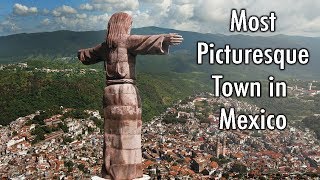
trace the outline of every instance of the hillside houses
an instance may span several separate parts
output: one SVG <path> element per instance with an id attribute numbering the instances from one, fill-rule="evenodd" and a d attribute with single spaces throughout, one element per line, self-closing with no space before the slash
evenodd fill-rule
<path id="1" fill-rule="evenodd" d="M 142 150 L 144 173 L 149 175 L 153 179 L 220 179 L 224 177 L 235 178 L 257 178 L 261 177 L 276 178 L 307 178 L 311 175 L 320 174 L 319 162 L 320 148 L 319 142 L 314 132 L 309 129 L 301 129 L 289 126 L 284 131 L 244 130 L 232 130 L 226 131 L 218 129 L 219 115 L 219 107 L 234 107 L 239 111 L 254 113 L 259 111 L 259 107 L 229 98 L 216 98 L 209 94 L 201 94 L 196 96 L 192 96 L 185 100 L 175 104 L 160 115 L 155 117 L 149 122 L 143 124 L 142 133 Z M 102 156 L 103 134 L 95 122 L 102 120 L 99 111 L 86 110 L 87 117 L 83 118 L 64 117 L 63 114 L 72 111 L 72 109 L 62 109 L 61 115 L 57 114 L 44 120 L 44 125 L 25 124 L 39 113 L 19 118 L 8 126 L 0 126 L 0 141 L 0 177 L 15 179 L 31 178 L 58 179 L 89 179 L 94 175 L 99 175 L 102 162 Z M 43 127 L 52 128 L 44 135 L 44 139 L 32 145 L 33 139 L 38 135 L 32 135 L 35 129 Z M 165 118 L 170 118 L 170 121 L 165 121 Z M 60 130 L 62 126 L 66 129 Z"/>

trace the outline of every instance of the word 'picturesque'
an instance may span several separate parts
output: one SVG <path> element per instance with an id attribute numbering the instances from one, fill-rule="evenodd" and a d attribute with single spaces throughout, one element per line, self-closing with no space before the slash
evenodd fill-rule
<path id="1" fill-rule="evenodd" d="M 223 49 L 219 48 L 215 49 L 215 43 L 197 42 L 197 64 L 203 64 L 204 57 L 208 56 L 209 64 L 212 65 L 216 63 L 220 65 L 225 64 L 227 65 L 232 64 L 238 65 L 242 64 L 247 65 L 251 63 L 258 65 L 263 64 L 267 65 L 271 64 L 275 64 L 279 66 L 279 69 L 283 70 L 286 68 L 286 64 L 291 65 L 298 64 L 304 65 L 309 62 L 309 51 L 304 48 L 299 49 L 292 48 L 294 49 L 286 48 L 288 49 L 282 48 L 274 48 L 276 49 L 267 48 L 263 50 L 258 48 L 255 49 L 251 48 L 231 48 L 231 46 L 227 44 Z"/>

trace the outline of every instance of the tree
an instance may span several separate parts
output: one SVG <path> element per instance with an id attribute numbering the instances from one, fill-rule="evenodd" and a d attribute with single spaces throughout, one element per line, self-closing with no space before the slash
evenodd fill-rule
<path id="1" fill-rule="evenodd" d="M 85 166 L 82 164 L 78 164 L 78 169 L 83 172 L 85 171 Z"/>
<path id="2" fill-rule="evenodd" d="M 33 116 L 35 117 L 32 119 L 32 123 L 30 124 L 35 124 L 44 125 L 44 120 L 43 122 L 44 118 L 41 114 L 40 112 L 40 115 Z"/>
<path id="3" fill-rule="evenodd" d="M 241 175 L 245 175 L 248 171 L 246 166 L 242 164 L 238 163 L 237 163 L 233 164 L 233 165 L 230 170 L 230 172 L 235 172 L 240 174 Z"/>
<path id="4" fill-rule="evenodd" d="M 82 110 L 78 109 L 74 109 L 70 111 L 69 111 L 64 114 L 65 117 L 68 117 L 80 119 L 84 119 L 89 118 L 89 115 Z"/>
<path id="5" fill-rule="evenodd" d="M 67 136 L 68 137 L 64 137 L 63 140 L 64 143 L 69 143 L 73 142 L 73 139 L 71 137 Z"/>
<path id="6" fill-rule="evenodd" d="M 95 125 L 101 129 L 104 129 L 103 125 L 104 127 L 104 125 L 102 120 L 97 118 L 98 117 L 90 117 L 90 120 L 94 121 Z"/>
<path id="7" fill-rule="evenodd" d="M 12 134 L 12 136 L 16 136 L 18 134 L 17 131 L 13 131 Z"/>
<path id="8" fill-rule="evenodd" d="M 94 128 L 88 127 L 88 131 L 89 133 L 93 133 L 94 132 Z"/>
<path id="9" fill-rule="evenodd" d="M 37 134 L 35 138 L 31 143 L 31 144 L 35 144 L 41 141 L 45 140 L 45 138 L 44 134 L 38 134 L 38 136 Z"/>
<path id="10" fill-rule="evenodd" d="M 73 168 L 74 164 L 72 161 L 67 161 L 63 164 L 68 168 L 68 172 L 71 172 Z"/>
<path id="11" fill-rule="evenodd" d="M 35 129 L 31 131 L 31 134 L 34 135 L 44 135 L 45 133 L 44 129 L 40 126 L 39 125 L 35 127 Z"/>
<path id="12" fill-rule="evenodd" d="M 65 123 L 61 123 L 61 121 L 58 125 L 59 128 L 65 133 L 67 133 L 69 130 L 66 124 Z"/>

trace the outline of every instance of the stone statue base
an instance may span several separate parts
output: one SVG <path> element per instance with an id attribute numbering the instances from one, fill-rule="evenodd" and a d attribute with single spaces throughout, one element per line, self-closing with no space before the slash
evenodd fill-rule
<path id="1" fill-rule="evenodd" d="M 150 180 L 151 179 L 150 176 L 146 175 L 143 175 L 143 177 L 139 178 L 132 179 L 135 180 Z M 92 179 L 90 180 L 110 180 L 112 179 L 107 179 L 96 176 L 94 176 L 90 178 Z"/>

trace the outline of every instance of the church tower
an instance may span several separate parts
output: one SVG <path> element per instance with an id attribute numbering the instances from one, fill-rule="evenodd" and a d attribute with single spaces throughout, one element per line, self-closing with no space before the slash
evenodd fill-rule
<path id="1" fill-rule="evenodd" d="M 222 152 L 222 154 L 225 158 L 226 154 L 226 138 L 224 135 L 223 140 L 223 145 L 222 149 L 223 147 Z"/>
<path id="2" fill-rule="evenodd" d="M 216 150 L 216 157 L 219 158 L 220 152 L 220 139 L 221 138 L 217 137 Z"/>

